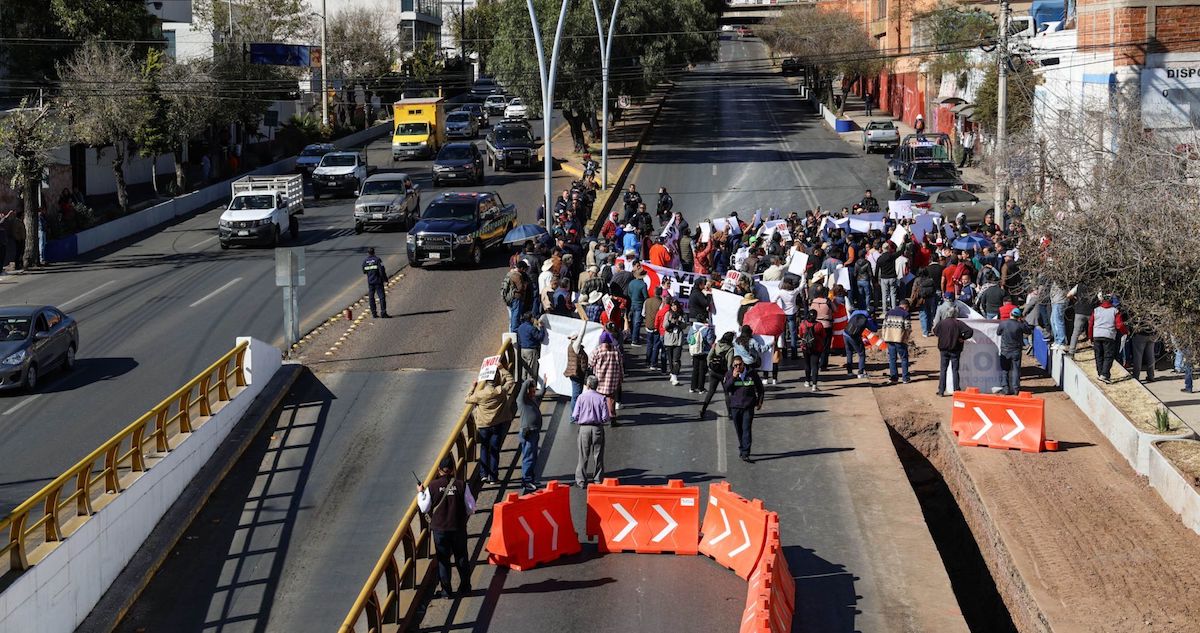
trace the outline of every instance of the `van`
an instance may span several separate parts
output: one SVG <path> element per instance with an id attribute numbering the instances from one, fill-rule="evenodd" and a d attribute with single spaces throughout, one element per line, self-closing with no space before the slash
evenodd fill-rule
<path id="1" fill-rule="evenodd" d="M 423 157 L 427 158 L 435 155 L 445 142 L 445 130 L 446 126 L 444 100 L 440 97 L 403 99 L 394 104 L 394 117 L 395 127 L 392 143 L 392 161 L 397 161 L 402 158 Z"/>

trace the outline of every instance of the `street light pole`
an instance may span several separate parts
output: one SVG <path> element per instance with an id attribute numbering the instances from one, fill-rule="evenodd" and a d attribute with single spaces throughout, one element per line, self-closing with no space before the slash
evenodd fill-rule
<path id="1" fill-rule="evenodd" d="M 557 73 L 557 64 L 560 44 L 568 8 L 569 0 L 562 0 L 548 72 L 545 57 L 542 39 L 533 0 L 526 0 L 533 30 L 537 55 L 543 99 L 542 115 L 543 119 L 544 159 L 544 209 L 545 217 L 549 217 L 553 207 L 552 181 L 554 162 L 552 152 L 551 123 L 555 82 Z"/>
<path id="2" fill-rule="evenodd" d="M 996 204 L 1002 208 L 1007 203 L 1008 191 L 1006 156 L 1007 128 L 1007 88 L 1009 67 L 1008 26 L 1010 9 L 1009 0 L 1000 0 L 999 33 L 999 49 L 997 121 L 996 142 L 996 159 L 994 163 L 994 179 L 996 183 Z"/>
<path id="3" fill-rule="evenodd" d="M 322 0 L 321 5 L 322 9 L 321 16 L 322 23 L 321 32 L 321 82 L 322 125 L 328 128 L 329 124 L 328 91 L 327 76 L 327 19 L 326 0 Z"/>
<path id="4" fill-rule="evenodd" d="M 609 64 L 617 14 L 620 4 L 620 0 L 615 0 L 611 19 L 609 25 L 607 40 L 603 40 L 603 29 L 598 0 L 592 0 L 597 26 L 598 36 L 600 40 L 602 75 L 602 117 L 601 121 L 602 131 L 601 189 L 608 189 L 608 102 Z"/>

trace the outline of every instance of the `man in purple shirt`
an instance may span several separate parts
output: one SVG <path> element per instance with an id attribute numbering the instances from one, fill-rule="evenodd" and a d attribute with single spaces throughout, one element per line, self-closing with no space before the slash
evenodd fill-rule
<path id="1" fill-rule="evenodd" d="M 573 414 L 574 423 L 579 426 L 578 443 L 578 461 L 576 471 L 576 485 L 582 488 L 586 487 L 588 479 L 585 472 L 589 462 L 594 469 L 594 475 L 591 480 L 598 483 L 602 481 L 603 476 L 604 442 L 604 427 L 610 420 L 607 398 L 596 390 L 599 384 L 597 376 L 591 375 L 586 378 L 585 389 L 577 398 Z"/>

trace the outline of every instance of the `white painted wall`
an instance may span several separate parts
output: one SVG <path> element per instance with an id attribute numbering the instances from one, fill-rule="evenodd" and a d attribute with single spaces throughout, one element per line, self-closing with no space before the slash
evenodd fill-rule
<path id="1" fill-rule="evenodd" d="M 116 153 L 111 146 L 98 150 L 90 148 L 86 150 L 86 193 L 90 196 L 116 193 L 116 184 L 111 165 Z M 135 155 L 126 157 L 124 172 L 127 185 L 145 184 L 151 182 L 151 159 Z M 170 153 L 157 157 L 157 167 L 159 176 L 173 174 L 175 167 L 174 156 Z"/>
<path id="2" fill-rule="evenodd" d="M 88 614 L 135 553 L 167 510 L 212 455 L 281 365 L 281 353 L 258 339 L 238 338 L 250 342 L 246 374 L 248 386 L 173 451 L 89 520 L 42 561 L 17 579 L 0 597 L 0 631 L 18 633 L 71 633 Z"/>

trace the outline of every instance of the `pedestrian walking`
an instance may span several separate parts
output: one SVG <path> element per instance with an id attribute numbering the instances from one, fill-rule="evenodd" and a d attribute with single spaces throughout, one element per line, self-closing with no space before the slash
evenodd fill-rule
<path id="1" fill-rule="evenodd" d="M 645 304 L 649 297 L 648 286 L 645 280 L 645 270 L 639 267 L 634 273 L 634 278 L 628 283 L 626 290 L 629 301 L 629 319 L 630 341 L 631 345 L 641 345 L 641 330 L 643 322 L 643 311 Z"/>
<path id="2" fill-rule="evenodd" d="M 665 226 L 671 218 L 673 207 L 673 198 L 667 191 L 665 187 L 660 187 L 658 192 L 657 211 L 657 215 L 662 226 Z"/>
<path id="3" fill-rule="evenodd" d="M 373 318 L 390 318 L 387 312 L 385 286 L 388 280 L 388 276 L 384 264 L 380 258 L 376 256 L 374 247 L 368 249 L 368 255 L 362 263 L 362 270 L 367 279 L 368 289 L 369 307 Z"/>
<path id="4" fill-rule="evenodd" d="M 847 375 L 862 378 L 867 378 L 866 367 L 866 349 L 863 334 L 866 330 L 875 331 L 877 327 L 869 312 L 865 309 L 860 309 L 853 310 L 848 317 L 846 328 L 843 332 Z M 854 370 L 854 360 L 857 356 L 857 375 Z"/>
<path id="5" fill-rule="evenodd" d="M 818 311 L 810 308 L 805 316 L 805 320 L 799 325 L 799 353 L 804 362 L 805 373 L 806 377 L 805 387 L 816 393 L 820 390 L 818 385 L 820 366 L 826 343 L 826 328 L 818 319 Z"/>
<path id="6" fill-rule="evenodd" d="M 829 354 L 832 348 L 833 332 L 834 305 L 828 296 L 828 291 L 824 285 L 819 284 L 814 288 L 812 300 L 809 305 L 809 311 L 817 314 L 815 319 L 822 327 L 820 331 L 822 338 L 820 342 L 820 370 L 827 370 Z M 813 385 L 817 384 L 814 380 Z"/>
<path id="7" fill-rule="evenodd" d="M 880 330 L 881 337 L 888 346 L 889 384 L 895 384 L 898 378 L 897 361 L 901 365 L 902 382 L 906 384 L 910 382 L 908 346 L 911 334 L 910 316 L 908 311 L 910 303 L 908 299 L 902 299 L 898 306 L 887 312 Z"/>
<path id="8" fill-rule="evenodd" d="M 976 139 L 973 131 L 968 130 L 961 136 L 961 143 L 962 153 L 959 164 L 959 168 L 968 167 L 972 164 L 975 143 Z"/>
<path id="9" fill-rule="evenodd" d="M 734 343 L 735 333 L 725 331 L 715 343 L 706 358 L 707 385 L 705 397 L 699 415 L 700 420 L 704 418 L 715 393 L 717 386 L 721 384 L 730 367 L 734 351 Z"/>
<path id="10" fill-rule="evenodd" d="M 523 382 L 517 398 L 517 408 L 520 421 L 518 450 L 521 457 L 522 477 L 522 489 L 524 493 L 534 492 L 537 488 L 536 466 L 538 461 L 539 443 L 543 421 L 540 407 L 540 403 L 546 389 L 545 384 L 539 390 L 537 380 L 530 378 Z"/>
<path id="11" fill-rule="evenodd" d="M 583 489 L 589 481 L 601 483 L 604 472 L 604 443 L 605 435 L 604 426 L 613 420 L 608 398 L 598 390 L 602 382 L 595 375 L 587 377 L 586 388 L 579 397 L 572 412 L 573 421 L 578 427 L 578 458 L 575 476 L 575 485 Z M 589 467 L 592 474 L 588 475 Z"/>
<path id="12" fill-rule="evenodd" d="M 591 369 L 587 352 L 582 347 L 582 339 L 577 335 L 570 335 L 567 353 L 567 364 L 563 374 L 571 381 L 572 389 L 570 404 L 570 410 L 573 411 L 576 402 L 583 389 L 587 376 L 591 374 Z"/>
<path id="13" fill-rule="evenodd" d="M 663 320 L 663 343 L 666 353 L 667 372 L 672 386 L 679 386 L 678 374 L 680 374 L 682 349 L 689 323 L 680 303 L 672 297 L 668 299 L 669 303 L 669 309 Z"/>
<path id="14" fill-rule="evenodd" d="M 476 426 L 479 449 L 479 465 L 483 484 L 495 484 L 498 480 L 499 454 L 508 423 L 512 420 L 510 400 L 515 388 L 515 380 L 502 361 L 493 378 L 476 382 L 466 398 L 466 403 L 472 405 L 471 414 Z"/>
<path id="15" fill-rule="evenodd" d="M 954 315 L 941 320 L 934 328 L 933 332 L 937 339 L 937 345 L 940 357 L 939 379 L 937 393 L 939 397 L 946 395 L 948 374 L 953 380 L 952 390 L 960 390 L 964 388 L 960 376 L 960 367 L 961 355 L 965 341 L 969 340 L 974 334 L 974 330 Z"/>
<path id="16" fill-rule="evenodd" d="M 1004 395 L 1017 395 L 1020 390 L 1020 375 L 1025 337 L 1032 333 L 1032 327 L 1024 320 L 1022 310 L 1018 307 L 1010 313 L 1009 318 L 1001 321 L 997 328 L 997 333 L 1000 343 L 999 355 L 1000 366 L 1004 374 Z"/>
<path id="17" fill-rule="evenodd" d="M 458 596 L 462 596 L 471 593 L 470 562 L 467 556 L 467 520 L 475 509 L 475 500 L 469 487 L 463 480 L 456 477 L 454 459 L 447 455 L 439 464 L 438 475 L 427 488 L 421 483 L 417 484 L 419 509 L 429 517 L 438 569 L 439 588 L 434 595 L 435 599 L 452 596 L 451 583 L 451 563 L 458 569 L 460 580 Z"/>
<path id="18" fill-rule="evenodd" d="M 657 327 L 657 317 L 664 304 L 662 296 L 663 288 L 658 286 L 651 295 L 645 300 L 640 313 L 639 324 L 644 323 L 644 329 L 646 349 L 645 356 L 647 367 L 652 369 L 660 365 L 660 356 L 662 352 L 662 340 Z"/>
<path id="19" fill-rule="evenodd" d="M 688 338 L 688 350 L 691 357 L 691 378 L 689 388 L 689 393 L 703 393 L 705 385 L 706 365 L 707 356 L 715 343 L 714 329 L 709 323 L 693 323 Z"/>
<path id="20" fill-rule="evenodd" d="M 780 284 L 776 303 L 783 311 L 786 321 L 786 337 L 784 346 L 793 359 L 797 358 L 798 342 L 798 330 L 801 310 L 797 306 L 798 296 L 801 292 L 796 283 L 796 277 L 786 277 Z"/>
<path id="21" fill-rule="evenodd" d="M 1113 306 L 1111 298 L 1106 296 L 1093 311 L 1089 323 L 1089 336 L 1093 341 L 1097 374 L 1102 382 L 1111 383 L 1111 366 L 1116 357 L 1118 335 L 1128 334 L 1128 330 L 1118 309 Z"/>
<path id="22" fill-rule="evenodd" d="M 619 344 L 612 333 L 606 330 L 602 332 L 597 346 L 590 355 L 593 374 L 598 380 L 598 385 L 593 389 L 607 398 L 610 417 L 614 426 L 618 426 L 616 418 L 616 412 L 619 408 L 617 397 L 622 385 L 624 369 L 622 355 Z"/>
<path id="23" fill-rule="evenodd" d="M 872 94 L 869 92 L 864 92 L 863 98 L 864 106 L 865 116 L 869 117 L 873 116 L 874 99 Z"/>
<path id="24" fill-rule="evenodd" d="M 755 368 L 749 365 L 745 358 L 734 356 L 730 368 L 723 381 L 727 396 L 727 410 L 738 438 L 739 457 L 743 462 L 751 463 L 752 431 L 754 412 L 762 408 L 765 392 L 762 381 Z"/>
<path id="25" fill-rule="evenodd" d="M 518 378 L 522 380 L 527 378 L 540 379 L 540 369 L 539 365 L 541 344 L 545 342 L 547 336 L 543 326 L 542 317 L 535 318 L 531 312 L 525 312 L 521 318 L 521 322 L 516 331 L 517 346 L 520 356 L 517 374 Z"/>

